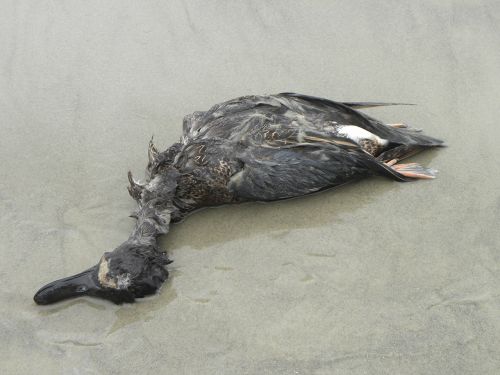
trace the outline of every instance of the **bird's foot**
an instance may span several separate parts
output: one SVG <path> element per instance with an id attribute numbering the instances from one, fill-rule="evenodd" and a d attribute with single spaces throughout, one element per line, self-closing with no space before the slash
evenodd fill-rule
<path id="1" fill-rule="evenodd" d="M 390 167 L 394 170 L 406 177 L 417 179 L 431 179 L 436 178 L 437 170 L 430 168 L 424 167 L 417 163 L 397 164 L 398 160 L 397 159 L 393 159 L 385 163 L 385 164 Z"/>
<path id="2" fill-rule="evenodd" d="M 389 124 L 385 124 L 390 127 L 402 129 L 406 129 L 410 131 L 417 132 L 422 132 L 422 129 L 412 127 L 404 123 L 393 123 Z"/>
<path id="3" fill-rule="evenodd" d="M 404 123 L 391 123 L 389 124 L 385 124 L 388 126 L 395 128 L 408 128 L 408 125 Z"/>

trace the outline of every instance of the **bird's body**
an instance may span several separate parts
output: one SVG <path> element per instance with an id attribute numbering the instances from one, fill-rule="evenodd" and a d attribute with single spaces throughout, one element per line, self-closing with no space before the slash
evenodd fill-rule
<path id="1" fill-rule="evenodd" d="M 150 143 L 147 181 L 143 184 L 135 181 L 129 172 L 130 194 L 138 201 L 137 224 L 129 239 L 113 252 L 105 254 L 98 265 L 88 271 L 93 283 L 80 294 L 90 294 L 110 299 L 116 302 L 129 301 L 155 291 L 168 275 L 162 265 L 168 262 L 157 246 L 157 237 L 167 232 L 170 221 L 178 221 L 193 211 L 202 207 L 250 201 L 272 201 L 306 195 L 340 185 L 365 176 L 376 174 L 403 181 L 415 178 L 433 178 L 433 171 L 415 164 L 395 164 L 399 160 L 425 149 L 442 145 L 441 141 L 401 125 L 387 125 L 357 110 L 359 108 L 382 105 L 384 103 L 343 103 L 297 94 L 286 93 L 275 95 L 242 97 L 216 105 L 206 112 L 196 112 L 184 118 L 183 133 L 180 141 L 161 153 Z M 41 289 L 34 298 L 39 303 L 49 303 L 79 294 L 73 291 L 56 295 L 62 284 L 79 284 L 73 277 L 54 282 Z M 140 247 L 150 262 L 143 267 L 125 267 L 128 247 L 136 262 L 140 262 Z M 158 253 L 158 259 L 151 255 Z"/>
<path id="2" fill-rule="evenodd" d="M 152 181 L 165 170 L 174 168 L 179 174 L 174 202 L 182 215 L 199 207 L 247 201 L 270 201 L 304 195 L 348 182 L 358 177 L 371 174 L 384 174 L 403 181 L 406 177 L 383 163 L 384 159 L 376 158 L 390 145 L 394 148 L 400 145 L 422 148 L 437 146 L 443 142 L 413 131 L 388 126 L 344 104 L 296 94 L 280 94 L 271 96 L 246 96 L 216 105 L 206 112 L 196 112 L 185 117 L 181 141 L 165 151 L 165 156 L 154 151 L 151 159 L 149 180 Z"/>

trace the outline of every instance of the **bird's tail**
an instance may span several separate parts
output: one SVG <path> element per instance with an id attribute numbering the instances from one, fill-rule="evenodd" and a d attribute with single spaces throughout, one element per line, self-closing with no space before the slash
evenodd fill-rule
<path id="1" fill-rule="evenodd" d="M 394 103 L 374 102 L 342 102 L 342 104 L 352 108 L 355 109 L 359 109 L 375 107 L 383 106 L 402 105 L 414 105 L 416 104 L 406 103 Z"/>

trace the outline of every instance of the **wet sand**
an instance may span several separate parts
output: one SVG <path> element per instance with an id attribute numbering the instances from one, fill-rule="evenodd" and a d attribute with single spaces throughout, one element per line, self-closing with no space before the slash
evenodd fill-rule
<path id="1" fill-rule="evenodd" d="M 0 367 L 2 374 L 124 374 L 498 374 L 500 370 L 500 263 L 499 243 L 500 196 L 499 189 L 500 7 L 498 1 L 338 1 L 290 2 L 198 1 L 113 1 L 0 1 L 0 255 Z M 87 297 L 40 308 L 31 300 L 35 291 L 46 282 L 86 269 L 127 238 L 134 222 L 128 216 L 135 206 L 126 189 L 128 169 L 140 177 L 146 164 L 146 146 L 152 134 L 162 148 L 179 139 L 183 115 L 236 96 L 292 91 L 347 101 L 407 101 L 418 106 L 374 109 L 368 113 L 389 122 L 406 122 L 448 142 L 449 147 L 412 158 L 440 170 L 437 180 L 402 184 L 376 177 L 322 194 L 275 204 L 250 204 L 201 211 L 173 228 L 163 243 L 172 258 L 171 277 L 159 294 L 132 305 L 119 306 Z"/>

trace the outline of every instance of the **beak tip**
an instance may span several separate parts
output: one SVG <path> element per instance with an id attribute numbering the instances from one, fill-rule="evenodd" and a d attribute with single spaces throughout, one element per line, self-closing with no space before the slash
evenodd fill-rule
<path id="1" fill-rule="evenodd" d="M 93 279 L 93 276 L 96 272 L 96 267 L 93 267 L 79 274 L 54 281 L 45 285 L 36 292 L 33 298 L 34 302 L 39 305 L 45 305 L 54 303 L 66 299 L 81 296 L 87 294 L 91 290 L 97 287 Z"/>
<path id="2" fill-rule="evenodd" d="M 46 299 L 41 298 L 38 294 L 34 294 L 36 295 L 33 297 L 34 302 L 38 305 L 44 305 L 49 304 L 44 300 Z"/>
<path id="3" fill-rule="evenodd" d="M 36 293 L 33 298 L 34 302 L 39 305 L 42 305 L 43 303 L 43 299 L 41 298 L 40 297 L 38 293 Z"/>
<path id="4" fill-rule="evenodd" d="M 47 288 L 50 284 L 47 285 L 39 289 L 35 294 L 33 298 L 34 302 L 38 305 L 45 305 L 53 303 L 57 301 L 54 298 L 53 288 Z"/>
<path id="5" fill-rule="evenodd" d="M 50 292 L 49 294 L 46 287 L 42 287 L 42 288 L 38 290 L 35 294 L 33 298 L 34 302 L 39 305 L 46 305 L 51 303 L 50 296 Z"/>

